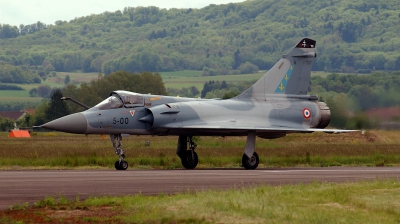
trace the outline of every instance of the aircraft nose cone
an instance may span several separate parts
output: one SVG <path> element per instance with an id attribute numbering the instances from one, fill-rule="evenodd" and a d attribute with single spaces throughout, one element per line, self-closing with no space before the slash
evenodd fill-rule
<path id="1" fill-rule="evenodd" d="M 71 133 L 82 134 L 86 133 L 87 125 L 87 120 L 84 114 L 80 113 L 76 113 L 74 114 L 68 115 L 55 120 L 49 122 L 40 126 L 41 127 L 53 130 Z"/>

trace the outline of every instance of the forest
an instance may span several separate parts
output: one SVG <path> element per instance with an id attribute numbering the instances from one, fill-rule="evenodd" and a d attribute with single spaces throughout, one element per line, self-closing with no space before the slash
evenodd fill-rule
<path id="1" fill-rule="evenodd" d="M 212 5 L 199 9 L 163 9 L 156 7 L 129 7 L 116 11 L 76 18 L 70 21 L 57 21 L 53 24 L 36 23 L 18 26 L 7 24 L 0 25 L 0 64 L 14 67 L 29 74 L 24 79 L 26 83 L 33 82 L 35 78 L 44 77 L 52 71 L 65 71 L 97 72 L 108 74 L 120 70 L 131 72 L 149 71 L 154 72 L 184 70 L 204 70 L 204 75 L 224 75 L 241 73 L 245 69 L 269 69 L 283 53 L 298 42 L 300 38 L 307 36 L 317 40 L 318 57 L 313 65 L 313 70 L 332 72 L 359 73 L 365 74 L 379 70 L 394 71 L 400 69 L 400 6 L 396 0 L 319 0 L 292 0 L 284 1 L 262 0 L 253 0 L 240 3 L 233 3 L 222 5 Z M 21 82 L 18 78 L 10 79 L 8 74 L 0 73 L 0 82 Z"/>

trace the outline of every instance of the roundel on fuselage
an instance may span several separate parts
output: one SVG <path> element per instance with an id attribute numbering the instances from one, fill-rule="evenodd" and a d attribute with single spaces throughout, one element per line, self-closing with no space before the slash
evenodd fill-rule
<path id="1" fill-rule="evenodd" d="M 303 114 L 304 118 L 306 118 L 307 119 L 311 117 L 311 112 L 308 108 L 304 108 L 303 110 Z"/>

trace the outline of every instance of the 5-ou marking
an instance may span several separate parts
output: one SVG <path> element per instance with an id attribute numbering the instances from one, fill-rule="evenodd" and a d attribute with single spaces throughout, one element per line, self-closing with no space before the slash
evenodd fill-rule
<path id="1" fill-rule="evenodd" d="M 303 114 L 304 118 L 306 118 L 307 119 L 311 117 L 311 112 L 308 108 L 304 108 L 303 110 Z"/>

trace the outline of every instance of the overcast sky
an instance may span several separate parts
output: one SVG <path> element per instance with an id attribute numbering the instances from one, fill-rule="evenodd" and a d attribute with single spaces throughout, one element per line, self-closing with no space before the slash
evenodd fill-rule
<path id="1" fill-rule="evenodd" d="M 69 21 L 75 18 L 95 14 L 99 14 L 106 11 L 113 12 L 118 10 L 122 11 L 124 7 L 151 6 L 156 6 L 160 8 L 202 8 L 211 4 L 226 4 L 232 2 L 243 2 L 244 0 L 178 0 L 174 1 L 158 0 L 110 0 L 106 1 L 102 0 L 63 0 L 65 1 L 56 0 L 0 0 L 0 24 L 8 24 L 18 26 L 21 24 L 28 25 L 40 21 L 46 24 L 54 24 L 54 22 L 58 20 Z"/>

